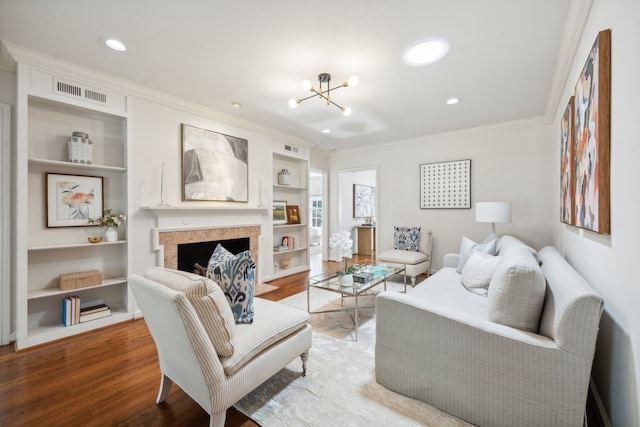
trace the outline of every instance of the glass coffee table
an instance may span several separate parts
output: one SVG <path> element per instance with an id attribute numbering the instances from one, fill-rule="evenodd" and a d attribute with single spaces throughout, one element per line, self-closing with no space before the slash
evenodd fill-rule
<path id="1" fill-rule="evenodd" d="M 357 282 L 355 276 L 353 284 L 343 285 L 339 282 L 339 276 L 334 273 L 318 275 L 309 278 L 307 288 L 307 309 L 310 314 L 342 311 L 346 311 L 350 314 L 355 325 L 355 341 L 357 341 L 358 323 L 359 296 L 380 284 L 384 284 L 384 290 L 386 290 L 386 283 L 388 278 L 397 274 L 403 274 L 404 288 L 406 293 L 406 282 L 405 265 L 372 264 L 361 267 L 360 272 L 365 276 L 361 282 Z M 336 310 L 316 311 L 312 312 L 310 308 L 310 288 L 321 289 L 338 293 L 342 295 L 342 308 Z M 344 305 L 344 297 L 355 297 L 355 306 L 352 314 L 350 309 Z"/>

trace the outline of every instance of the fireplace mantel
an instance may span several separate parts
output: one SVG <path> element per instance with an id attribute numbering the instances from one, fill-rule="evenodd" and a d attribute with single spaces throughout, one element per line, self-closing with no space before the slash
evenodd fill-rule
<path id="1" fill-rule="evenodd" d="M 152 213 L 155 217 L 155 226 L 153 233 L 152 249 L 157 252 L 157 265 L 172 268 L 177 268 L 177 244 L 243 237 L 250 237 L 250 249 L 256 265 L 259 265 L 258 259 L 262 225 L 269 210 L 265 207 L 229 206 L 220 207 L 204 206 L 182 206 L 146 206 L 141 209 Z"/>
<path id="2" fill-rule="evenodd" d="M 249 213 L 251 212 L 265 214 L 269 211 L 266 207 L 231 206 L 189 206 L 181 205 L 179 206 L 144 206 L 143 209 L 153 212 L 156 216 L 166 213 L 179 213 L 200 212 L 204 211 L 213 212 L 240 212 Z"/>
<path id="3" fill-rule="evenodd" d="M 155 216 L 157 229 L 192 229 L 208 227 L 233 227 L 253 225 L 261 225 L 269 211 L 266 207 L 230 206 L 203 206 L 199 205 L 193 206 L 182 205 L 178 206 L 146 206 L 141 209 L 150 212 Z"/>

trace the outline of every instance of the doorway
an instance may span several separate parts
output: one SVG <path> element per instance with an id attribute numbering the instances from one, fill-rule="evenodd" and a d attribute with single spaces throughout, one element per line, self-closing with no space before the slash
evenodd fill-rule
<path id="1" fill-rule="evenodd" d="M 310 256 L 311 270 L 315 272 L 316 268 L 322 268 L 322 262 L 327 260 L 327 229 L 326 225 L 327 209 L 326 197 L 327 189 L 327 172 L 322 170 L 311 170 L 309 182 L 309 216 L 309 252 Z"/>
<path id="2" fill-rule="evenodd" d="M 362 253 L 373 259 L 375 259 L 375 249 L 377 245 L 377 235 L 375 231 L 375 225 L 377 214 L 377 167 L 366 168 L 338 171 L 338 194 L 337 225 L 334 231 L 350 231 L 353 242 L 353 254 Z M 363 210 L 358 206 L 358 189 L 366 188 L 372 197 L 368 200 L 372 206 L 371 210 L 366 210 L 367 215 L 363 214 Z M 358 236 L 359 231 L 362 236 L 365 232 L 371 236 L 369 240 L 370 248 L 358 247 L 358 243 L 362 244 L 362 239 Z M 339 254 L 332 250 L 330 260 L 339 261 Z M 365 229 L 361 228 L 367 224 Z"/>

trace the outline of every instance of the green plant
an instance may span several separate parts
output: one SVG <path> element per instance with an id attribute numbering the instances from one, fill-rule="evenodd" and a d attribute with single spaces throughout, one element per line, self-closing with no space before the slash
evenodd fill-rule
<path id="1" fill-rule="evenodd" d="M 112 227 L 117 228 L 127 219 L 125 215 L 121 213 L 117 214 L 113 213 L 111 209 L 103 209 L 103 216 L 96 218 L 88 218 L 89 224 L 93 224 L 102 227 Z"/>

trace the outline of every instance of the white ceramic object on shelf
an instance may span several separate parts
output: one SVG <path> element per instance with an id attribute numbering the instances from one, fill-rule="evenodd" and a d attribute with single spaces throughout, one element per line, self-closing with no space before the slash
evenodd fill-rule
<path id="1" fill-rule="evenodd" d="M 104 240 L 107 242 L 114 242 L 118 240 L 118 234 L 117 230 L 113 227 L 107 227 L 107 229 L 104 236 Z"/>
<path id="2" fill-rule="evenodd" d="M 278 174 L 278 184 L 281 185 L 290 186 L 291 184 L 291 175 L 288 169 L 282 169 Z"/>
<path id="3" fill-rule="evenodd" d="M 82 132 L 73 132 L 72 137 L 69 138 L 68 147 L 69 157 L 69 161 L 75 163 L 88 164 L 92 164 L 92 143 L 89 139 L 89 135 Z"/>

